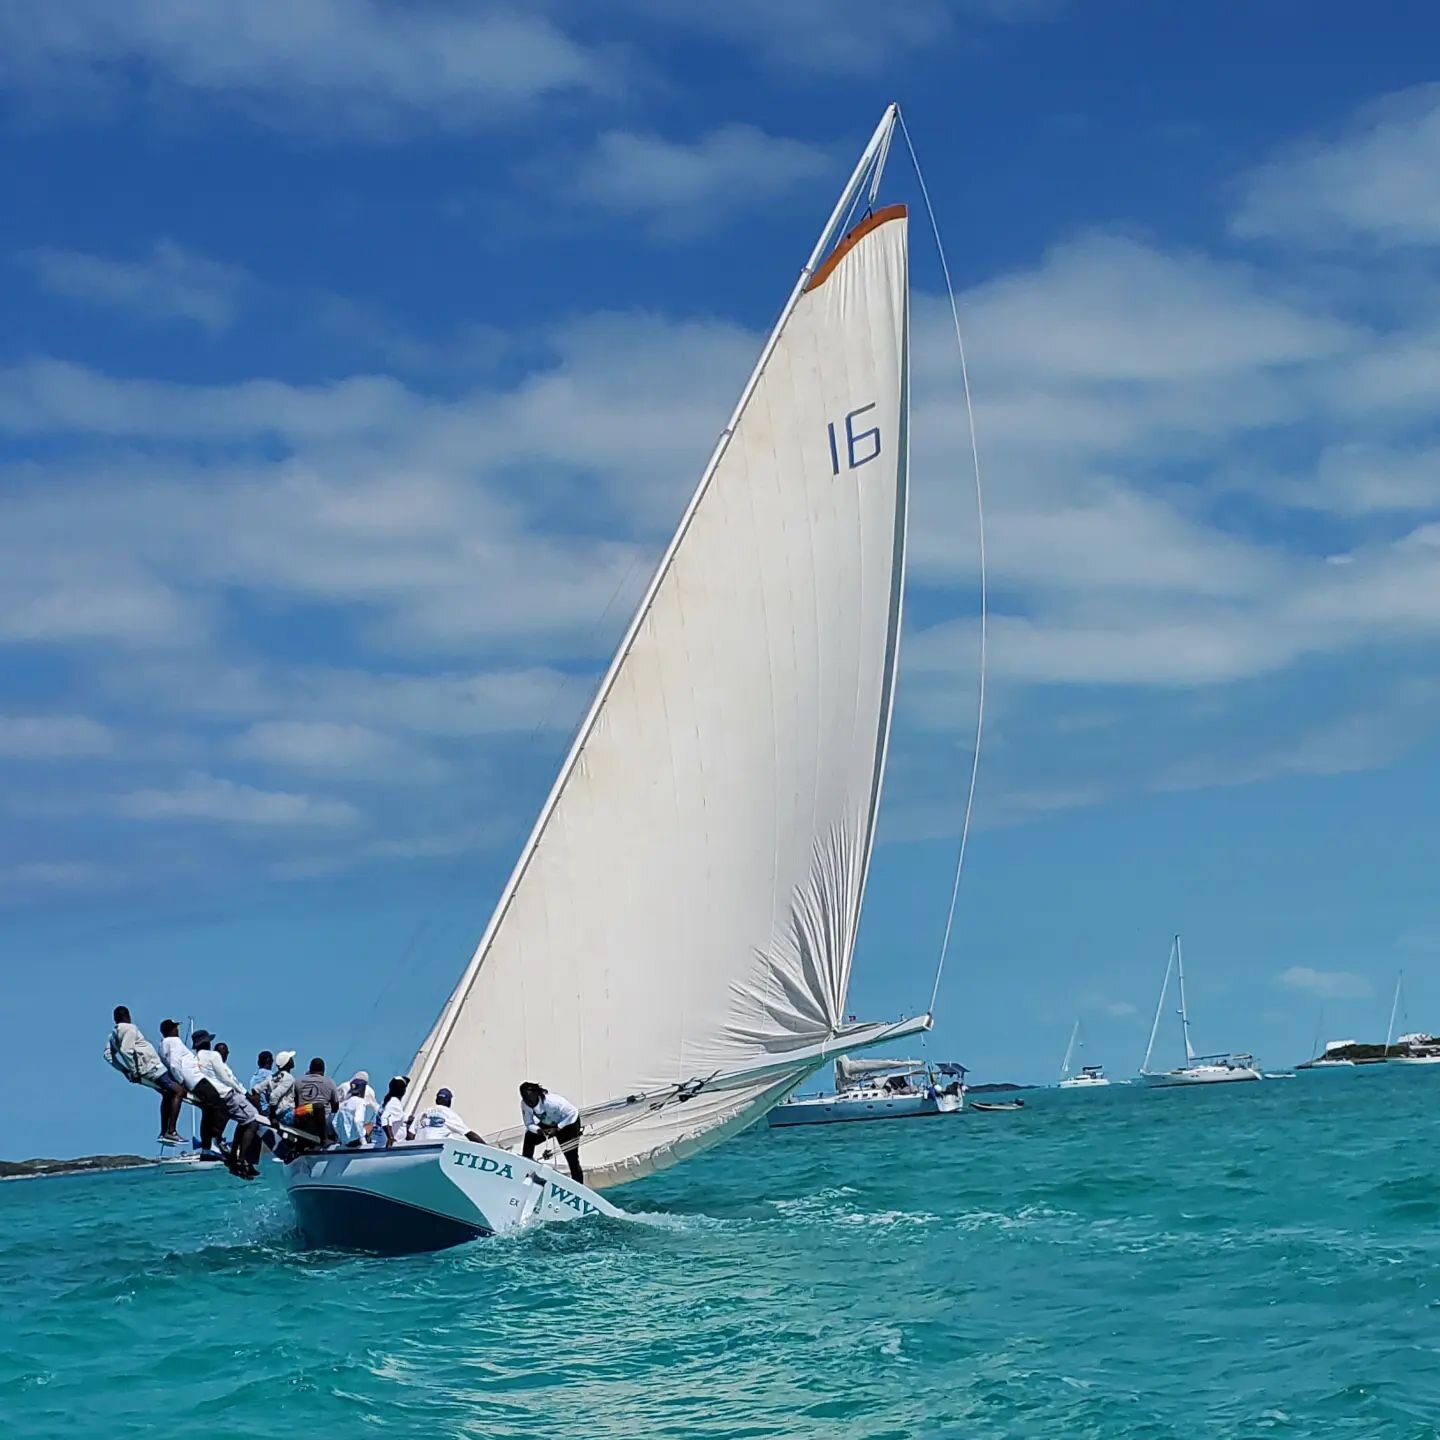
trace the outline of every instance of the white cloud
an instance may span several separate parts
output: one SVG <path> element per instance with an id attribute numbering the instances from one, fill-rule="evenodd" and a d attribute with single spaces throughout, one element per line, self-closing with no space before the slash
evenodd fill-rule
<path id="1" fill-rule="evenodd" d="M 944 43 L 958 29 L 979 30 L 987 25 L 1013 23 L 1047 17 L 1060 8 L 1060 0 L 907 0 L 906 4 L 877 6 L 867 0 L 787 0 L 781 5 L 768 0 L 733 0 L 717 5 L 705 0 L 626 0 L 626 6 L 656 25 L 681 29 L 751 50 L 789 77 L 810 72 L 825 75 L 861 75 L 882 70 L 901 54 Z"/>
<path id="2" fill-rule="evenodd" d="M 113 748 L 114 738 L 106 726 L 86 717 L 61 715 L 49 716 L 0 715 L 0 758 L 41 759 L 81 758 L 108 754 Z"/>
<path id="3" fill-rule="evenodd" d="M 833 172 L 834 167 L 823 149 L 797 140 L 772 136 L 748 124 L 727 124 L 692 142 L 672 141 L 656 135 L 617 130 L 604 133 L 557 188 L 616 216 L 638 218 L 663 239 L 687 236 L 713 228 L 738 211 L 761 206 L 788 193 L 798 184 Z"/>
<path id="4" fill-rule="evenodd" d="M 450 767 L 427 751 L 371 727 L 343 721 L 278 719 L 257 721 L 233 739 L 229 751 L 238 759 L 273 768 L 288 769 L 306 773 L 346 777 L 359 784 L 390 784 L 412 787 L 435 783 L 451 774 Z M 348 713 L 339 696 L 331 695 L 337 713 Z"/>
<path id="5" fill-rule="evenodd" d="M 1312 140 L 1272 159 L 1245 176 L 1241 203 L 1233 224 L 1237 234 L 1329 245 L 1365 240 L 1384 245 L 1431 244 L 1440 239 L 1440 86 L 1427 85 L 1401 92 L 1355 113 L 1342 133 L 1330 140 Z"/>
<path id="6" fill-rule="evenodd" d="M 243 270 L 198 256 L 165 239 L 156 243 L 147 257 L 132 262 L 78 252 L 44 249 L 28 252 L 27 258 L 46 290 L 68 299 L 129 313 L 147 322 L 171 319 L 188 320 L 212 334 L 220 334 L 234 323 L 240 299 L 254 284 Z"/>
<path id="7" fill-rule="evenodd" d="M 401 753 L 393 739 L 369 727 L 328 721 L 276 721 L 256 722 L 236 739 L 232 748 L 239 758 L 305 770 L 344 771 L 363 769 L 395 762 Z"/>
<path id="8" fill-rule="evenodd" d="M 1349 971 L 1325 971 L 1303 966 L 1292 966 L 1278 975 L 1277 983 L 1284 988 L 1326 1000 L 1367 999 L 1374 993 L 1371 984 L 1364 976 Z"/>
<path id="9" fill-rule="evenodd" d="M 1081 382 L 1190 382 L 1215 376 L 1291 365 L 1335 354 L 1351 346 L 1357 337 L 1349 326 L 1285 298 L 1271 279 L 1242 264 L 1218 261 L 1200 253 L 1168 252 L 1125 236 L 1100 232 L 1083 236 L 1054 248 L 1038 267 L 982 285 L 965 296 L 962 316 L 980 377 L 1020 376 L 1042 384 L 1052 377 Z"/>
<path id="10" fill-rule="evenodd" d="M 74 0 L 60 7 L 45 0 L 13 0 L 0 9 L 0 82 L 53 110 L 65 98 L 192 96 L 229 107 L 261 125 L 388 138 L 420 124 L 445 129 L 514 122 L 515 114 L 548 100 L 610 92 L 624 76 L 625 61 L 611 49 L 587 50 L 532 6 L 492 4 L 481 8 L 384 4 L 377 0 L 309 0 L 301 7 L 278 0 L 255 0 L 237 7 L 195 5 L 183 0 Z"/>
<path id="11" fill-rule="evenodd" d="M 194 820 L 244 826 L 287 828 L 294 827 L 338 827 L 352 825 L 360 816 L 354 807 L 346 802 L 296 793 L 264 791 L 226 779 L 198 772 L 189 774 L 177 788 L 140 790 L 118 797 L 115 805 L 119 813 L 141 820 L 174 821 Z"/>

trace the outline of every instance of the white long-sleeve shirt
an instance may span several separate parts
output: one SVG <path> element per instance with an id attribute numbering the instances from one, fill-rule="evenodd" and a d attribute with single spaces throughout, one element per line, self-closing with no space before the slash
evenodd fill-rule
<path id="1" fill-rule="evenodd" d="M 193 1053 L 177 1035 L 162 1038 L 160 1049 L 160 1056 L 174 1080 L 192 1092 L 206 1076 Z"/>
<path id="2" fill-rule="evenodd" d="M 533 1108 L 522 1101 L 521 1105 L 523 1122 L 526 1130 L 539 1131 L 541 1127 L 560 1129 L 572 1124 L 579 1118 L 578 1108 L 564 1097 L 552 1092 L 546 1092 L 539 1105 Z"/>
<path id="3" fill-rule="evenodd" d="M 204 1075 L 209 1078 L 218 1092 L 223 1096 L 231 1089 L 238 1088 L 238 1082 L 221 1056 L 212 1049 L 203 1049 L 194 1056 Z"/>
<path id="4" fill-rule="evenodd" d="M 141 1080 L 154 1080 L 162 1071 L 164 1067 L 154 1048 L 132 1022 L 118 1022 L 105 1046 L 105 1057 L 111 1065 L 129 1078 Z"/>
<path id="5" fill-rule="evenodd" d="M 458 1113 L 448 1106 L 436 1103 L 423 1110 L 414 1118 L 414 1138 L 417 1143 L 441 1143 L 450 1138 L 465 1138 L 469 1132 L 468 1127 Z"/>

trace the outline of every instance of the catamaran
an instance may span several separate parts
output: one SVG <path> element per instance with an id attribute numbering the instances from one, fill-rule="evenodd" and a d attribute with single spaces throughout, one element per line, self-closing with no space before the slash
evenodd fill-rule
<path id="1" fill-rule="evenodd" d="M 1158 1087 L 1260 1080 L 1261 1075 L 1249 1053 L 1235 1052 L 1197 1056 L 1192 1045 L 1185 989 L 1181 941 L 1178 933 L 1173 939 L 1147 1048 L 1139 1073 L 1147 1084 Z M 1149 1068 L 1160 1021 L 1163 1012 L 1172 970 L 1176 973 L 1178 982 L 1179 1009 L 1185 1057 L 1184 1063 L 1168 1071 L 1154 1072 Z"/>
<path id="2" fill-rule="evenodd" d="M 1077 1017 L 1074 1024 L 1061 1066 L 1058 1089 L 1089 1089 L 1107 1087 L 1112 1083 L 1104 1074 L 1103 1065 L 1083 1065 L 1077 1073 L 1071 1074 L 1072 1057 L 1077 1047 L 1084 1047 L 1080 1037 L 1081 1025 Z"/>
<path id="3" fill-rule="evenodd" d="M 600 686 L 477 947 L 409 1068 L 417 1106 L 443 1084 L 487 1142 L 308 1152 L 285 1166 L 300 1230 L 311 1243 L 387 1251 L 434 1249 L 541 1220 L 620 1213 L 603 1193 L 697 1155 L 754 1123 L 828 1061 L 928 1031 L 932 1014 L 873 1024 L 846 1019 L 847 994 L 885 767 L 897 675 L 904 575 L 909 451 L 909 293 L 906 207 L 875 202 L 899 113 L 887 108 L 802 270 Z M 517 1085 L 534 1079 L 572 1098 L 581 1108 L 583 1185 L 549 1155 L 520 1157 Z"/>

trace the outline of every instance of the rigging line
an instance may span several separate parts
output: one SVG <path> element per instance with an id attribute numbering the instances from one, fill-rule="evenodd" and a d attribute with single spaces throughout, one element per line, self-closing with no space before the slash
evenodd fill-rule
<path id="1" fill-rule="evenodd" d="M 949 950 L 971 830 L 983 738 L 986 684 L 988 625 L 988 579 L 985 534 L 983 486 L 971 386 L 958 306 L 934 209 L 903 113 L 897 110 L 897 118 L 903 134 L 930 223 L 943 274 L 959 356 L 973 468 L 978 536 L 979 578 L 979 671 L 974 746 L 953 882 L 929 1005 L 930 1013 L 934 1012 Z"/>

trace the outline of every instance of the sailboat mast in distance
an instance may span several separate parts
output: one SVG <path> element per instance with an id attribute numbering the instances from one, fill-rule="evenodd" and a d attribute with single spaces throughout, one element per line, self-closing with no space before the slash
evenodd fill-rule
<path id="1" fill-rule="evenodd" d="M 1174 946 L 1182 1028 L 1185 1055 L 1187 1063 L 1194 1061 L 1195 1054 L 1191 1040 L 1190 1026 L 1186 996 L 1183 963 L 1183 956 L 1180 935 L 1174 936 Z"/>

